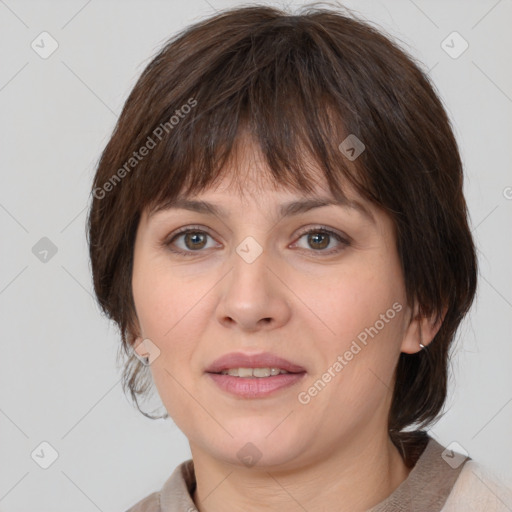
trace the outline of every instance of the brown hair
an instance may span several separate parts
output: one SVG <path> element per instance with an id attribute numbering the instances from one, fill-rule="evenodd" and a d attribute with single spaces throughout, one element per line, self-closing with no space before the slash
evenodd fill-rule
<path id="1" fill-rule="evenodd" d="M 446 399 L 449 349 L 459 323 L 470 307 L 476 290 L 477 262 L 463 194 L 463 170 L 457 146 L 446 112 L 427 76 L 405 52 L 370 25 L 332 9 L 307 6 L 296 16 L 266 5 L 229 9 L 194 25 L 173 37 L 147 66 L 127 100 L 113 134 L 101 156 L 94 180 L 88 223 L 88 236 L 95 292 L 102 310 L 118 324 L 126 356 L 123 385 L 139 408 L 137 396 L 145 396 L 150 382 L 145 368 L 132 353 L 136 321 L 131 285 L 133 247 L 141 211 L 171 203 L 177 196 L 198 193 L 221 178 L 225 164 L 235 152 L 242 131 L 249 133 L 262 151 L 274 182 L 310 193 L 314 184 L 305 157 L 311 157 L 322 171 L 334 196 L 343 196 L 342 182 L 352 184 L 358 193 L 387 212 L 394 222 L 408 300 L 423 315 L 441 319 L 445 307 L 446 317 L 432 343 L 418 354 L 401 354 L 397 366 L 394 394 L 389 416 L 389 427 L 392 440 L 406 439 L 403 429 L 412 425 L 426 426 L 438 416 Z M 352 161 L 338 146 L 351 133 L 366 145 L 361 155 Z"/>

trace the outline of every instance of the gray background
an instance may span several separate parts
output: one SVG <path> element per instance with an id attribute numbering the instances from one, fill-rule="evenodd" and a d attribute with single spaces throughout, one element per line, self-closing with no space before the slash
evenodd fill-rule
<path id="1" fill-rule="evenodd" d="M 116 360 L 118 331 L 101 316 L 93 298 L 84 225 L 94 167 L 134 82 L 163 42 L 181 28 L 218 10 L 241 2 L 222 0 L 154 1 L 69 1 L 65 2 L 0 0 L 0 63 L 1 157 L 0 220 L 1 231 L 0 302 L 2 349 L 0 361 L 0 511 L 122 511 L 163 484 L 177 464 L 191 456 L 186 439 L 171 420 L 150 421 L 135 410 L 122 393 Z M 395 37 L 428 68 L 451 116 L 466 167 L 465 189 L 480 257 L 480 280 L 477 302 L 462 327 L 452 364 L 453 377 L 446 414 L 430 432 L 446 446 L 455 440 L 476 460 L 508 478 L 512 475 L 512 335 L 512 253 L 511 232 L 512 196 L 511 153 L 512 74 L 510 64 L 512 1 L 353 1 L 344 3 Z M 44 30 L 50 33 L 60 46 L 45 60 L 30 45 Z M 455 30 L 469 43 L 469 48 L 455 60 L 440 45 Z M 41 261 L 33 247 L 45 236 L 58 248 Z M 44 440 L 58 452 L 58 459 L 46 470 L 39 466 L 52 455 Z M 462 42 L 448 40 L 456 52 Z"/>

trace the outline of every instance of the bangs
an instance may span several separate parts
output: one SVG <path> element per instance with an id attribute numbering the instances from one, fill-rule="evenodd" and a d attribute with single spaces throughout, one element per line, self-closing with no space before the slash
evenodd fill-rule
<path id="1" fill-rule="evenodd" d="M 265 169 L 258 165 L 256 176 L 282 187 L 300 191 L 306 195 L 313 192 L 320 169 L 333 196 L 339 198 L 346 197 L 340 184 L 350 182 L 360 195 L 370 198 L 372 194 L 363 186 L 362 178 L 365 154 L 361 154 L 356 163 L 347 158 L 338 147 L 350 133 L 359 133 L 346 97 L 341 97 L 339 80 L 333 66 L 326 66 L 325 48 L 320 48 L 307 33 L 289 23 L 284 27 L 267 27 L 256 34 L 247 34 L 229 48 L 220 48 L 218 58 L 211 58 L 207 69 L 201 62 L 202 75 L 185 77 L 176 88 L 171 81 L 167 94 L 172 101 L 165 102 L 166 108 L 162 110 L 162 91 L 148 94 L 157 104 L 147 106 L 146 112 L 154 112 L 158 106 L 161 111 L 147 126 L 169 128 L 138 171 L 136 205 L 152 212 L 168 206 L 179 196 L 195 195 L 216 184 L 231 170 L 234 186 L 241 192 L 245 187 L 239 159 L 253 143 L 262 156 Z M 181 109 L 186 112 L 172 128 L 169 121 Z M 173 72 L 179 82 L 180 70 L 179 66 Z M 187 62 L 187 69 L 196 68 L 193 63 Z M 201 55 L 193 55 L 192 59 L 202 59 Z M 183 108 L 188 104 L 195 104 L 194 108 Z"/>

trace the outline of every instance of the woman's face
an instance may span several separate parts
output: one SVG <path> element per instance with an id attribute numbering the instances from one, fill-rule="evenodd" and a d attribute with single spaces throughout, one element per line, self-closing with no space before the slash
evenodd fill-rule
<path id="1" fill-rule="evenodd" d="M 193 455 L 200 452 L 216 459 L 237 464 L 294 467 L 326 457 L 351 445 L 356 450 L 387 430 L 387 418 L 392 396 L 394 370 L 401 351 L 414 352 L 418 349 L 409 324 L 410 317 L 392 222 L 385 214 L 353 194 L 346 194 L 361 206 L 331 205 L 307 209 L 289 209 L 287 216 L 280 213 L 285 204 L 306 199 L 300 193 L 274 187 L 253 177 L 262 172 L 260 160 L 246 156 L 243 162 L 247 178 L 244 196 L 237 194 L 226 178 L 216 188 L 186 199 L 212 203 L 224 212 L 219 215 L 180 208 L 165 209 L 149 217 L 143 213 L 135 241 L 132 288 L 141 337 L 149 339 L 160 352 L 150 366 L 155 385 L 170 416 L 189 439 Z M 261 377 L 214 376 L 206 371 L 216 359 L 233 352 L 249 355 L 271 353 L 305 370 L 297 375 Z M 325 182 L 320 179 L 314 197 L 332 199 Z M 181 228 L 192 228 L 192 233 L 175 235 Z M 238 392 L 224 388 L 222 382 L 233 385 Z"/>

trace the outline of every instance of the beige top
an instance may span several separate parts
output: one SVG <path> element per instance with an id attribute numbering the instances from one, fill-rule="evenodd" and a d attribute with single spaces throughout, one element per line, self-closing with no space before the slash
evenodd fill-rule
<path id="1" fill-rule="evenodd" d="M 431 437 L 428 443 L 405 481 L 386 499 L 367 512 L 469 512 L 473 511 L 490 512 L 512 512 L 512 490 L 485 473 L 482 467 L 475 463 L 471 459 L 447 450 Z M 193 461 L 190 459 L 177 466 L 160 491 L 151 494 L 125 512 L 198 512 L 192 498 L 196 484 Z"/>

